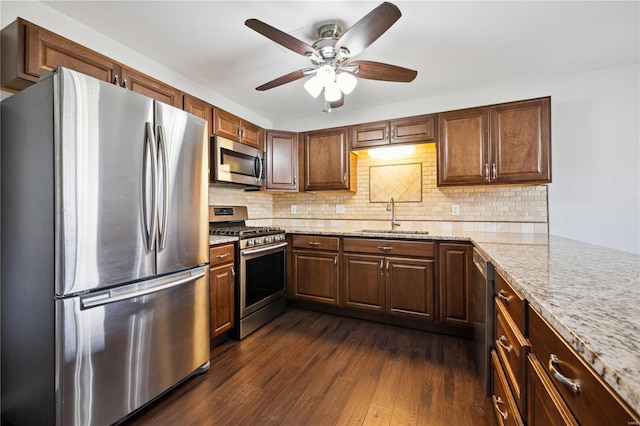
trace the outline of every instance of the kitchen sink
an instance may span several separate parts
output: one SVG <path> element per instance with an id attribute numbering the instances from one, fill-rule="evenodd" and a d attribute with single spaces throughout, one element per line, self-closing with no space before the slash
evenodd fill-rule
<path id="1" fill-rule="evenodd" d="M 358 232 L 367 233 L 379 233 L 400 234 L 406 234 L 423 235 L 427 235 L 430 233 L 427 231 L 417 231 L 395 230 L 371 230 L 365 229 Z"/>

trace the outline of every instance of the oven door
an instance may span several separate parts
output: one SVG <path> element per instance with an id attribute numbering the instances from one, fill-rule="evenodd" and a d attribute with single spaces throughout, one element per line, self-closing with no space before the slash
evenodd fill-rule
<path id="1" fill-rule="evenodd" d="M 285 296 L 285 275 L 286 249 L 287 243 L 283 242 L 266 247 L 262 247 L 240 250 L 240 281 L 239 285 L 240 301 L 240 318 L 243 318 L 267 305 L 277 299 Z"/>

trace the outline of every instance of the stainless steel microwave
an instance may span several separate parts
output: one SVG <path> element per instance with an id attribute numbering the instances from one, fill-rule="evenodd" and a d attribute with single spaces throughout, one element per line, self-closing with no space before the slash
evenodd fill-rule
<path id="1" fill-rule="evenodd" d="M 249 187 L 252 186 L 259 187 L 265 185 L 264 152 L 258 149 L 229 140 L 221 137 L 216 136 L 212 138 L 210 163 L 212 184 Z"/>

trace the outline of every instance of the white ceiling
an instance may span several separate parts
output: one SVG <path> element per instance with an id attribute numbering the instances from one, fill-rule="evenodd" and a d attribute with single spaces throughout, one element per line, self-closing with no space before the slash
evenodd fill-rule
<path id="1" fill-rule="evenodd" d="M 392 83 L 360 79 L 355 91 L 346 97 L 345 105 L 332 113 L 420 99 L 494 85 L 505 80 L 561 75 L 639 62 L 639 2 L 525 1 L 472 2 L 452 1 L 395 1 L 403 16 L 383 35 L 356 58 L 392 64 L 417 70 L 418 77 L 411 83 Z M 317 38 L 315 32 L 319 23 L 340 22 L 345 30 L 381 3 L 366 1 L 122 1 L 53 1 L 46 4 L 218 93 L 274 123 L 321 114 L 323 102 L 308 95 L 303 88 L 306 78 L 263 92 L 256 91 L 255 87 L 280 76 L 311 65 L 307 59 L 278 45 L 244 25 L 246 18 L 257 18 L 310 44 Z"/>

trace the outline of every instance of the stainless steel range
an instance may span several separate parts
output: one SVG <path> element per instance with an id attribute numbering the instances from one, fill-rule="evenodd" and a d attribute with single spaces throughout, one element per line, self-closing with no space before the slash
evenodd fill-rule
<path id="1" fill-rule="evenodd" d="M 209 206 L 209 235 L 234 236 L 240 238 L 236 245 L 235 268 L 236 274 L 235 328 L 229 332 L 229 338 L 242 339 L 284 311 L 286 307 L 285 289 L 286 271 L 286 249 L 285 232 L 278 227 L 247 226 L 248 215 L 246 206 Z"/>

